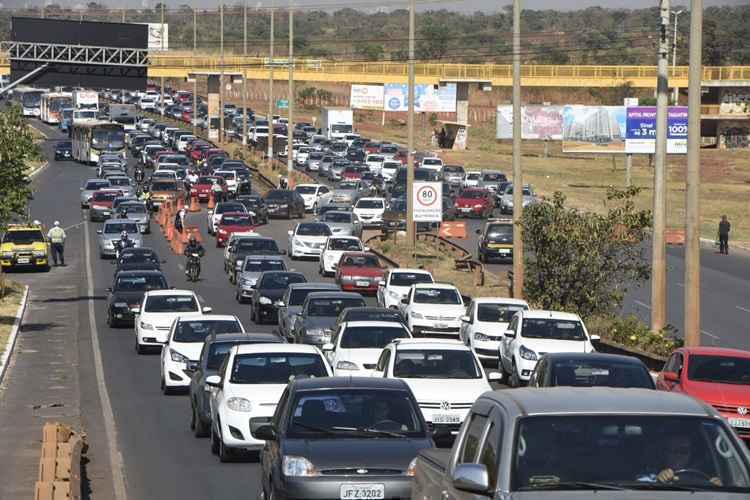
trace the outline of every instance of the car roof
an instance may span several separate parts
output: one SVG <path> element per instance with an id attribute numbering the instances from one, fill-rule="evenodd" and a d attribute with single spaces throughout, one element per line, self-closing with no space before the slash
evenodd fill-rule
<path id="1" fill-rule="evenodd" d="M 244 259 L 247 260 L 274 260 L 272 261 L 284 260 L 282 255 L 277 254 L 261 255 L 257 255 L 251 254 L 249 255 L 245 255 Z"/>
<path id="2" fill-rule="evenodd" d="M 581 415 L 585 414 L 610 415 L 624 414 L 633 415 L 678 415 L 713 417 L 712 412 L 706 404 L 682 394 L 648 389 L 597 387 L 580 388 L 576 387 L 555 387 L 553 388 L 523 388 L 511 390 L 497 390 L 485 393 L 479 398 L 495 401 L 521 416 L 546 415 Z"/>
<path id="3" fill-rule="evenodd" d="M 323 298 L 362 298 L 361 294 L 356 292 L 334 291 L 322 291 L 320 292 L 311 292 L 307 297 L 308 299 Z"/>
<path id="4" fill-rule="evenodd" d="M 306 390 L 343 389 L 389 389 L 408 390 L 408 385 L 403 380 L 396 378 L 364 377 L 338 376 L 334 377 L 302 378 L 294 379 L 290 384 L 290 390 L 302 391 Z"/>
<path id="5" fill-rule="evenodd" d="M 115 277 L 128 276 L 141 276 L 146 275 L 151 276 L 155 275 L 162 276 L 166 277 L 164 273 L 160 270 L 156 269 L 124 269 L 116 272 Z"/>
<path id="6" fill-rule="evenodd" d="M 392 342 L 398 350 L 399 349 L 405 348 L 409 350 L 430 349 L 463 350 L 461 351 L 471 350 L 462 341 L 450 339 L 426 338 L 407 338 L 403 339 L 397 339 Z"/>
<path id="7" fill-rule="evenodd" d="M 347 327 L 381 327 L 394 328 L 407 329 L 402 323 L 389 321 L 358 320 L 356 321 L 348 321 L 341 324 Z"/>
<path id="8" fill-rule="evenodd" d="M 312 289 L 329 290 L 333 290 L 335 291 L 340 290 L 340 286 L 334 283 L 320 282 L 307 282 L 303 283 L 294 283 L 289 285 L 288 288 L 293 290 L 298 289 Z"/>
<path id="9" fill-rule="evenodd" d="M 689 355 L 707 355 L 727 357 L 733 357 L 750 358 L 750 351 L 737 349 L 713 347 L 684 347 L 679 350 L 685 352 Z"/>
<path id="10" fill-rule="evenodd" d="M 582 321 L 578 314 L 557 311 L 545 310 L 531 309 L 529 310 L 521 311 L 524 317 L 524 318 L 543 319 L 570 320 L 578 321 Z"/>
<path id="11" fill-rule="evenodd" d="M 256 344 L 249 344 L 237 346 L 236 354 L 270 353 L 297 353 L 320 354 L 318 348 L 312 345 L 306 344 L 271 343 L 267 344 L 261 343 Z"/>
<path id="12" fill-rule="evenodd" d="M 564 361 L 568 360 L 573 361 L 611 362 L 620 364 L 624 363 L 638 365 L 644 365 L 641 360 L 632 356 L 625 355 L 601 353 L 597 352 L 583 353 L 566 353 L 561 352 L 557 353 L 548 353 L 543 356 L 551 361 Z"/>
<path id="13" fill-rule="evenodd" d="M 485 304 L 489 303 L 494 304 L 516 305 L 523 306 L 528 306 L 527 302 L 521 299 L 508 298 L 502 297 L 479 297 L 472 299 L 472 303 L 481 304 Z"/>
<path id="14" fill-rule="evenodd" d="M 172 295 L 189 296 L 193 296 L 196 294 L 192 290 L 178 289 L 169 289 L 165 290 L 151 290 L 146 292 L 146 295 L 153 296 L 168 296 Z"/>
<path id="15" fill-rule="evenodd" d="M 433 289 L 437 288 L 442 289 L 449 289 L 454 290 L 458 288 L 455 285 L 447 283 L 441 283 L 437 282 L 435 283 L 418 283 L 411 285 L 416 289 Z"/>
<path id="16" fill-rule="evenodd" d="M 431 274 L 430 272 L 424 269 L 408 268 L 395 268 L 391 270 L 391 273 L 404 273 L 411 274 L 415 273 L 428 274 L 432 275 Z"/>
<path id="17" fill-rule="evenodd" d="M 213 321 L 229 321 L 234 320 L 239 322 L 239 319 L 234 315 L 207 314 L 199 313 L 191 312 L 193 313 L 181 314 L 177 317 L 178 321 L 202 320 Z"/>
<path id="18" fill-rule="evenodd" d="M 260 333 L 256 332 L 252 333 L 241 333 L 225 333 L 210 335 L 205 339 L 207 343 L 233 342 L 242 341 L 247 341 L 256 342 L 267 341 L 267 343 L 274 343 L 272 342 L 284 343 L 283 339 L 277 335 L 272 333 Z"/>

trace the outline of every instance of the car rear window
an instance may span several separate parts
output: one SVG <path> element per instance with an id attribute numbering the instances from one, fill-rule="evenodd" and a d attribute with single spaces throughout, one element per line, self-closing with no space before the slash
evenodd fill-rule
<path id="1" fill-rule="evenodd" d="M 243 331 L 238 321 L 234 320 L 202 320 L 181 320 L 176 326 L 175 332 L 173 336 L 173 341 L 186 343 L 203 342 L 210 334 L 236 333 Z"/>
<path id="2" fill-rule="evenodd" d="M 191 295 L 156 295 L 148 297 L 145 307 L 145 312 L 156 313 L 189 312 L 198 312 L 199 310 L 196 299 Z"/>
<path id="3" fill-rule="evenodd" d="M 286 385 L 297 377 L 308 378 L 326 377 L 328 374 L 322 357 L 317 354 L 295 353 L 254 353 L 252 354 L 242 354 L 235 356 L 231 371 L 230 382 L 234 384 L 281 384 Z"/>

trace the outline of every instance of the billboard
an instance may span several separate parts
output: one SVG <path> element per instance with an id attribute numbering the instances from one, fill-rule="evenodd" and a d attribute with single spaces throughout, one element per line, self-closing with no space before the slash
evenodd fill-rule
<path id="1" fill-rule="evenodd" d="M 626 108 L 622 106 L 568 106 L 563 107 L 563 124 L 562 151 L 568 153 L 625 153 L 626 125 Z"/>
<path id="2" fill-rule="evenodd" d="M 351 84 L 350 103 L 350 107 L 354 109 L 366 109 L 382 111 L 384 108 L 384 87 L 381 85 L 369 85 Z"/>
<path id="3" fill-rule="evenodd" d="M 415 112 L 456 112 L 456 90 L 457 86 L 454 82 L 449 84 L 436 86 L 420 84 L 415 86 Z M 408 111 L 408 85 L 404 84 L 385 84 L 384 89 L 384 111 Z"/>
<path id="4" fill-rule="evenodd" d="M 169 30 L 169 25 L 165 23 L 163 25 L 160 23 L 145 23 L 148 27 L 148 50 L 153 51 L 168 50 Z"/>
<path id="5" fill-rule="evenodd" d="M 522 107 L 521 113 L 522 117 L 522 139 L 538 139 L 561 140 L 563 124 L 563 106 L 528 105 Z M 512 105 L 497 106 L 496 121 L 496 139 L 512 139 L 513 127 L 513 112 Z"/>
<path id="6" fill-rule="evenodd" d="M 414 201 L 413 216 L 414 222 L 442 222 L 442 182 L 413 182 L 413 197 Z"/>
<path id="7" fill-rule="evenodd" d="M 650 106 L 627 107 L 626 130 L 626 140 L 625 153 L 637 153 L 654 154 L 656 138 L 656 107 Z M 667 154 L 687 154 L 687 140 L 688 108 L 681 106 L 672 106 L 668 108 L 667 129 Z"/>

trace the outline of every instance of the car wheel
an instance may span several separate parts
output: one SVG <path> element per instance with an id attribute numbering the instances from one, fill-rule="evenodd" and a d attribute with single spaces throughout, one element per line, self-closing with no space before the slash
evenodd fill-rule
<path id="1" fill-rule="evenodd" d="M 135 348 L 135 352 L 140 355 L 144 354 L 145 350 L 144 346 L 141 345 L 138 341 L 137 337 L 136 335 Z"/>
<path id="2" fill-rule="evenodd" d="M 164 378 L 162 375 L 161 380 L 160 386 L 163 395 L 170 395 L 174 392 L 173 391 L 169 386 L 167 386 Z"/>
<path id="3" fill-rule="evenodd" d="M 219 447 L 220 447 L 216 434 L 215 429 L 213 424 L 211 424 L 210 427 L 210 445 L 211 453 L 215 455 L 219 454 Z"/>
<path id="4" fill-rule="evenodd" d="M 111 310 L 108 310 L 107 315 L 107 325 L 111 328 L 115 328 L 117 327 L 117 323 L 115 319 L 112 316 Z"/>
<path id="5" fill-rule="evenodd" d="M 317 209 L 318 207 L 317 202 L 313 204 L 312 210 L 312 214 L 315 215 L 317 214 Z"/>
<path id="6" fill-rule="evenodd" d="M 513 388 L 517 388 L 521 386 L 521 381 L 516 364 L 514 361 L 512 368 L 512 372 L 510 378 L 510 386 Z"/>
<path id="7" fill-rule="evenodd" d="M 194 404 L 191 406 L 193 407 L 191 423 L 191 428 L 195 437 L 198 438 L 203 438 L 208 436 L 208 430 L 206 424 L 202 422 L 198 414 L 198 411 Z"/>
<path id="8" fill-rule="evenodd" d="M 225 463 L 233 461 L 234 456 L 233 452 L 228 448 L 225 445 L 222 437 L 219 434 L 218 439 L 218 443 L 219 447 L 218 454 L 220 462 Z"/>

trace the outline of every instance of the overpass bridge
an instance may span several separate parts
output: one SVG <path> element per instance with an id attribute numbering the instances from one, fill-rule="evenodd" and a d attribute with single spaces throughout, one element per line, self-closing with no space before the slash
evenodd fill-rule
<path id="1" fill-rule="evenodd" d="M 548 65 L 522 65 L 522 84 L 529 87 L 616 87 L 625 84 L 640 88 L 656 88 L 656 66 Z M 301 81 L 376 84 L 406 82 L 409 67 L 403 62 L 339 62 L 316 59 L 294 59 L 295 79 Z M 416 82 L 423 84 L 438 84 L 442 82 L 462 82 L 485 83 L 500 87 L 512 87 L 512 65 L 487 64 L 416 63 Z M 217 72 L 221 70 L 219 56 L 213 55 L 150 54 L 149 59 L 148 78 L 184 78 L 193 73 Z M 708 66 L 703 68 L 703 87 L 750 87 L 750 66 L 734 66 L 714 67 Z M 234 56 L 224 56 L 224 72 L 245 74 L 248 79 L 269 79 L 270 65 L 269 58 Z M 669 86 L 686 88 L 688 84 L 688 66 L 670 67 Z M 286 80 L 288 63 L 285 59 L 274 58 L 274 79 Z M 9 74 L 9 61 L 7 56 L 0 56 L 0 74 Z"/>

